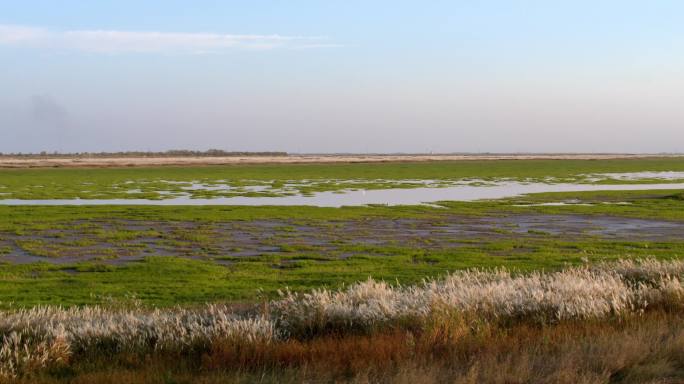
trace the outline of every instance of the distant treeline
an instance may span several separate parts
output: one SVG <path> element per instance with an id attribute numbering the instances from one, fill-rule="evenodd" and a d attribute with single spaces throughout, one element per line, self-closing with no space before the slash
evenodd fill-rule
<path id="1" fill-rule="evenodd" d="M 227 151 L 216 149 L 212 149 L 205 151 L 183 150 L 170 150 L 161 152 L 139 151 L 111 152 L 85 152 L 67 153 L 53 152 L 27 153 L 0 153 L 0 157 L 18 157 L 35 158 L 39 157 L 60 158 L 71 158 L 75 157 L 90 158 L 110 158 L 133 157 L 219 157 L 242 156 L 287 156 L 288 152 L 249 152 Z"/>

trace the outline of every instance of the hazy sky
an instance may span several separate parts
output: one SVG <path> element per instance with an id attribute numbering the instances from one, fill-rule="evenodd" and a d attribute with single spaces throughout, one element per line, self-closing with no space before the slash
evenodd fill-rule
<path id="1" fill-rule="evenodd" d="M 684 152 L 684 2 L 676 0 L 460 1 L 353 1 L 278 1 L 0 0 L 0 151 L 95 151 L 188 149 L 275 150 L 294 152 L 524 152 Z"/>

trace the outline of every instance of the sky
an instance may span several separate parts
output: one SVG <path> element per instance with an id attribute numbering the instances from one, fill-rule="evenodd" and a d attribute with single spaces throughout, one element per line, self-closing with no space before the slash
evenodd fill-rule
<path id="1" fill-rule="evenodd" d="M 191 149 L 220 149 L 236 151 L 285 151 L 294 153 L 543 152 L 684 152 L 684 1 L 581 0 L 560 1 L 488 0 L 470 1 L 334 0 L 326 1 L 92 0 L 0 0 L 0 152 L 59 152 Z"/>

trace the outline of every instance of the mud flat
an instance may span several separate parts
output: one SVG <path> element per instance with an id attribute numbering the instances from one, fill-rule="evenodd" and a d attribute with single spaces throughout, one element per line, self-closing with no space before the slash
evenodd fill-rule
<path id="1" fill-rule="evenodd" d="M 458 254 L 464 246 L 472 246 L 474 241 L 483 244 L 499 241 L 515 240 L 530 244 L 535 241 L 566 241 L 679 242 L 684 235 L 684 222 L 595 215 L 514 214 L 503 216 L 478 217 L 454 215 L 444 215 L 439 220 L 371 218 L 358 220 L 305 221 L 299 220 L 263 220 L 208 222 L 186 221 L 114 220 L 79 221 L 64 223 L 63 228 L 13 232 L 0 230 L 0 248 L 5 250 L 0 261 L 23 264 L 41 261 L 58 264 L 98 260 L 108 264 L 119 265 L 151 256 L 176 257 L 221 261 L 229 260 L 238 261 L 242 258 L 303 255 L 316 255 L 320 261 L 343 259 L 360 254 L 379 255 L 369 251 L 386 248 L 389 252 L 398 248 Z"/>
<path id="2" fill-rule="evenodd" d="M 0 156 L 0 168 L 31 168 L 54 167 L 138 167 L 171 166 L 223 165 L 240 164 L 295 164 L 318 163 L 362 163 L 395 162 L 446 161 L 491 160 L 604 160 L 627 159 L 664 158 L 684 157 L 680 154 L 505 154 L 373 154 L 296 154 L 284 156 L 243 156 L 209 157 L 119 157 L 104 158 L 75 156 L 71 157 L 51 157 L 47 156 L 25 157 Z"/>

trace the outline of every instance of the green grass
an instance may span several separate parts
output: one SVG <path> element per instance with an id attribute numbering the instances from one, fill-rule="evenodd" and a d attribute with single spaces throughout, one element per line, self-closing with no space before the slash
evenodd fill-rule
<path id="1" fill-rule="evenodd" d="M 546 193 L 499 200 L 468 202 L 444 202 L 441 208 L 422 206 L 381 206 L 331 208 L 268 206 L 261 207 L 227 206 L 0 206 L 0 262 L 15 250 L 2 237 L 22 236 L 15 246 L 30 254 L 58 260 L 86 253 L 101 261 L 60 264 L 0 264 L 0 306 L 29 306 L 39 304 L 82 305 L 135 296 L 145 304 L 164 306 L 219 301 L 249 301 L 261 295 L 272 296 L 286 285 L 298 291 L 324 286 L 333 288 L 370 277 L 408 284 L 462 268 L 503 266 L 520 270 L 551 269 L 586 259 L 597 260 L 631 257 L 683 257 L 684 242 L 614 241 L 588 236 L 569 238 L 537 230 L 517 236 L 503 227 L 494 231 L 502 238 L 476 238 L 461 240 L 446 248 L 432 247 L 429 237 L 415 244 L 360 245 L 339 241 L 337 253 L 309 244 L 293 244 L 280 241 L 296 232 L 296 223 L 314 223 L 322 231 L 336 232 L 340 220 L 420 218 L 438 223 L 447 216 L 494 216 L 516 214 L 557 214 L 606 215 L 684 221 L 684 196 L 681 190 L 663 191 L 633 191 Z M 648 159 L 587 161 L 577 160 L 533 160 L 350 164 L 248 165 L 192 167 L 0 170 L 0 192 L 10 193 L 2 198 L 46 199 L 61 198 L 159 198 L 158 189 L 180 188 L 161 180 L 196 181 L 212 184 L 224 179 L 234 186 L 261 184 L 280 189 L 287 180 L 315 180 L 288 193 L 303 193 L 350 188 L 416 187 L 412 182 L 393 185 L 375 181 L 418 179 L 443 180 L 503 178 L 538 181 L 550 176 L 559 181 L 582 182 L 582 175 L 594 173 L 650 171 L 684 171 L 684 158 L 656 158 Z M 238 257 L 217 252 L 212 224 L 220 222 L 248 223 L 255 220 L 288 220 L 277 228 L 281 237 L 268 243 L 280 251 L 251 257 Z M 96 249 L 93 244 L 108 243 L 125 252 L 142 249 L 154 256 L 148 245 L 135 242 L 143 238 L 157 238 L 160 244 L 182 250 L 191 258 L 151 256 L 137 262 L 111 265 L 118 256 L 113 247 Z M 121 220 L 133 221 L 194 223 L 193 229 L 162 232 L 153 227 L 133 230 L 118 226 Z M 587 206 L 516 206 L 573 200 L 591 205 Z M 65 237 L 66 229 L 78 229 L 84 238 Z M 195 197 L 216 197 L 212 191 L 197 191 Z M 362 185 L 330 180 L 366 180 Z M 234 193 L 246 195 L 255 193 L 240 189 Z M 140 189 L 140 193 L 125 193 L 131 189 Z M 31 237 L 40 232 L 42 237 Z"/>
<path id="2" fill-rule="evenodd" d="M 420 185 L 408 182 L 394 185 L 376 180 L 448 180 L 471 179 L 493 180 L 503 178 L 534 181 L 540 181 L 547 177 L 566 182 L 578 182 L 585 181 L 582 175 L 594 173 L 652 171 L 684 171 L 684 158 L 647 158 L 642 159 L 602 160 L 526 160 L 417 162 L 411 163 L 316 164 L 206 166 L 199 167 L 117 168 L 11 169 L 0 170 L 0 192 L 4 193 L 3 198 L 28 199 L 108 199 L 112 198 L 127 199 L 134 198 L 157 199 L 166 198 L 156 192 L 163 189 L 176 194 L 183 192 L 180 184 L 166 184 L 164 180 L 184 182 L 198 181 L 209 184 L 220 184 L 219 180 L 227 180 L 232 186 L 263 185 L 271 188 L 262 192 L 192 190 L 193 197 L 200 198 L 227 196 L 273 196 L 295 193 L 307 194 L 317 191 L 337 191 L 350 188 L 376 189 L 381 188 L 412 188 Z M 289 180 L 312 180 L 306 184 L 287 191 L 282 189 L 284 182 Z M 351 184 L 343 180 L 367 180 L 361 184 Z M 140 191 L 135 193 L 129 193 L 130 189 Z"/>
<path id="3" fill-rule="evenodd" d="M 587 192 L 543 193 L 507 199 L 470 202 L 441 202 L 446 209 L 427 206 L 385 206 L 381 205 L 334 208 L 305 206 L 103 206 L 0 206 L 0 231 L 23 231 L 41 229 L 59 229 L 65 222 L 121 219 L 142 220 L 195 221 L 210 222 L 230 220 L 296 219 L 309 220 L 348 220 L 372 217 L 395 218 L 437 218 L 446 214 L 479 215 L 520 213 L 601 214 L 636 217 L 684 220 L 684 201 L 681 190 L 661 190 L 657 191 L 609 191 Z M 520 204 L 566 201 L 574 199 L 587 203 L 598 203 L 591 206 L 549 206 L 515 207 Z M 600 204 L 604 202 L 629 202 L 629 205 Z"/>
<path id="4" fill-rule="evenodd" d="M 116 266 L 91 263 L 60 265 L 42 263 L 26 265 L 2 265 L 0 276 L 0 301 L 2 306 L 31 306 L 41 304 L 70 305 L 92 304 L 134 296 L 146 304 L 164 306 L 222 301 L 252 301 L 263 295 L 273 297 L 286 286 L 294 290 L 305 290 L 322 287 L 336 288 L 344 284 L 372 277 L 405 284 L 418 282 L 429 276 L 439 276 L 449 271 L 475 267 L 490 268 L 503 266 L 524 271 L 538 269 L 555 269 L 570 264 L 578 264 L 585 258 L 592 260 L 607 260 L 632 257 L 648 257 L 671 258 L 684 256 L 684 242 L 568 241 L 553 239 L 491 241 L 453 249 L 430 251 L 411 248 L 389 247 L 354 247 L 355 255 L 344 260 L 329 258 L 319 255 L 294 252 L 285 256 L 266 256 L 243 258 L 223 258 L 234 263 L 227 266 L 211 262 L 172 257 L 149 257 L 142 261 Z"/>
<path id="5" fill-rule="evenodd" d="M 454 242 L 453 247 L 431 249 L 426 246 L 431 240 L 409 246 L 390 245 L 380 246 L 339 243 L 339 251 L 349 255 L 345 260 L 309 244 L 283 246 L 280 253 L 249 257 L 212 254 L 210 230 L 214 221 L 248 222 L 252 220 L 291 219 L 293 224 L 315 221 L 321 230 L 336 231 L 336 220 L 362 220 L 369 217 L 396 218 L 428 218 L 437 223 L 447 215 L 483 216 L 522 213 L 605 215 L 684 220 L 684 202 L 679 191 L 595 192 L 541 194 L 512 199 L 475 202 L 445 203 L 446 208 L 416 207 L 358 207 L 336 208 L 294 207 L 172 207 L 154 206 L 32 207 L 0 207 L 0 240 L 5 232 L 29 235 L 38 230 L 67 228 L 77 225 L 101 239 L 125 243 L 141 236 L 158 236 L 179 246 L 193 245 L 197 255 L 204 252 L 201 260 L 175 257 L 148 257 L 142 261 L 116 265 L 106 265 L 101 262 L 58 264 L 37 263 L 25 265 L 7 263 L 0 266 L 0 306 L 29 306 L 39 304 L 81 305 L 134 296 L 149 305 L 167 306 L 218 301 L 250 301 L 262 294 L 272 298 L 284 285 L 299 291 L 324 286 L 334 288 L 344 284 L 372 277 L 400 283 L 415 283 L 429 276 L 439 276 L 458 269 L 477 267 L 507 267 L 521 270 L 552 269 L 588 260 L 603 260 L 634 257 L 678 258 L 684 256 L 684 241 L 616 241 L 586 235 L 572 238 L 534 231 L 516 236 L 504 230 L 499 231 L 503 238 L 473 238 Z M 111 223 L 118 219 L 138 220 L 182 221 L 200 223 L 196 230 L 178 234 L 157 232 L 152 229 L 137 231 L 115 229 L 105 232 L 96 231 L 94 223 Z M 91 243 L 85 241 L 58 245 L 65 240 L 56 236 L 55 241 L 29 240 L 19 245 L 28 251 L 51 257 L 60 257 Z M 561 201 L 573 199 L 594 204 L 589 206 L 514 207 L 521 203 Z M 281 225 L 284 235 L 290 234 L 293 227 Z M 3 245 L 0 259 L 11 250 Z M 630 205 L 602 204 L 603 202 L 626 202 Z"/>

